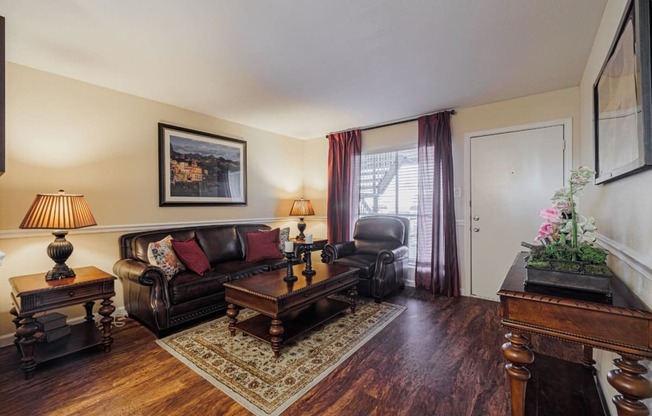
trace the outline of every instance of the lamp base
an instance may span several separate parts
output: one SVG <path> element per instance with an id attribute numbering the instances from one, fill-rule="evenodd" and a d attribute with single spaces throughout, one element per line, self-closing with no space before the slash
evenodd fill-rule
<path id="1" fill-rule="evenodd" d="M 76 276 L 74 270 L 68 267 L 65 262 L 69 258 L 73 251 L 73 245 L 65 239 L 65 236 L 68 232 L 64 230 L 58 230 L 51 233 L 56 237 L 54 241 L 48 245 L 47 252 L 48 256 L 57 264 L 46 274 L 45 279 L 47 281 L 59 280 L 61 279 L 74 277 Z"/>
<path id="2" fill-rule="evenodd" d="M 298 222 L 297 227 L 300 233 L 297 235 L 296 240 L 300 240 L 301 241 L 305 240 L 305 237 L 304 232 L 306 228 L 306 224 L 303 217 L 300 217 L 300 221 Z"/>

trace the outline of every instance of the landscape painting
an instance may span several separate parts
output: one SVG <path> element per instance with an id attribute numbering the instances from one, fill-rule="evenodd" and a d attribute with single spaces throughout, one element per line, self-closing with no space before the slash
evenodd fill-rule
<path id="1" fill-rule="evenodd" d="M 159 123 L 159 170 L 160 206 L 205 204 L 209 205 L 228 204 L 246 205 L 246 141 Z"/>

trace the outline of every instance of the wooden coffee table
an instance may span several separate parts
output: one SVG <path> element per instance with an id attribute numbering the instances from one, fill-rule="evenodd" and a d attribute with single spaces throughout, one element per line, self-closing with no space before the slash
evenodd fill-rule
<path id="1" fill-rule="evenodd" d="M 356 288 L 358 281 L 358 269 L 342 266 L 319 263 L 312 268 L 317 273 L 309 279 L 301 275 L 304 264 L 294 265 L 294 274 L 298 276 L 298 280 L 291 283 L 284 282 L 283 277 L 288 273 L 285 268 L 256 275 L 225 283 L 225 298 L 228 303 L 229 331 L 234 337 L 237 329 L 271 344 L 275 357 L 279 358 L 283 342 L 288 341 L 300 335 L 350 308 L 352 313 L 355 313 L 357 293 Z M 239 313 L 238 307 L 248 308 L 260 313 L 254 317 L 238 322 L 237 317 Z M 348 289 L 350 302 L 329 298 L 328 296 Z"/>

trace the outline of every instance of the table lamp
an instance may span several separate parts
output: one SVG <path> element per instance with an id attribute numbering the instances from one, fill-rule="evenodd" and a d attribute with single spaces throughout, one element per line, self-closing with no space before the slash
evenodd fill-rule
<path id="1" fill-rule="evenodd" d="M 54 229 L 53 234 L 56 239 L 47 248 L 48 255 L 57 264 L 46 274 L 45 281 L 75 277 L 74 270 L 68 267 L 65 262 L 73 252 L 73 245 L 64 238 L 67 233 L 67 229 L 76 229 L 96 225 L 95 220 L 86 201 L 82 195 L 65 194 L 62 189 L 56 194 L 38 194 L 27 213 L 19 228 L 24 229 Z"/>
<path id="2" fill-rule="evenodd" d="M 300 232 L 296 239 L 299 240 L 304 240 L 305 238 L 304 232 L 306 228 L 306 224 L 304 221 L 304 217 L 307 216 L 315 215 L 312 205 L 310 200 L 304 200 L 303 198 L 299 200 L 295 200 L 291 208 L 289 216 L 299 216 L 300 218 L 297 226 Z"/>

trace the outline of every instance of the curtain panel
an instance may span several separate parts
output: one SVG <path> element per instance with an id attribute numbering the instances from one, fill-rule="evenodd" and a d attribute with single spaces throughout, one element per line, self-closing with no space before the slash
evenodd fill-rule
<path id="1" fill-rule="evenodd" d="M 328 187 L 327 232 L 329 242 L 343 242 L 351 239 L 354 224 L 358 216 L 359 196 L 359 178 L 361 147 L 361 130 L 351 130 L 344 132 L 328 134 L 329 145 L 328 170 L 329 183 Z"/>
<path id="2" fill-rule="evenodd" d="M 450 123 L 450 112 L 446 111 L 418 118 L 418 202 L 417 225 L 417 247 L 415 281 L 416 287 L 427 290 L 435 294 L 442 294 L 448 296 L 460 296 L 460 289 L 454 204 L 454 186 L 452 154 L 452 141 Z"/>

